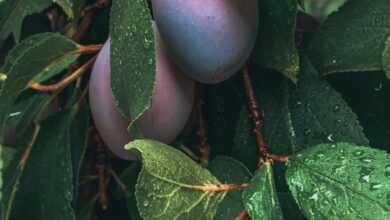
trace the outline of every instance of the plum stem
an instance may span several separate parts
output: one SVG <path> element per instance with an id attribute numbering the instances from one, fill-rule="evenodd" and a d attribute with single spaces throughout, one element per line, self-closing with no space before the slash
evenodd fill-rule
<path id="1" fill-rule="evenodd" d="M 31 151 L 35 143 L 38 136 L 40 130 L 40 126 L 39 124 L 34 122 L 33 125 L 33 132 L 32 137 L 28 143 L 20 161 L 19 165 L 21 170 L 23 170 L 28 161 L 29 157 L 31 153 Z"/>
<path id="2" fill-rule="evenodd" d="M 81 15 L 84 16 L 89 12 L 90 12 L 97 9 L 101 9 L 109 6 L 111 2 L 111 0 L 96 0 L 95 2 L 91 4 L 86 6 L 81 12 Z"/>
<path id="3" fill-rule="evenodd" d="M 93 65 L 95 61 L 97 56 L 95 56 L 89 60 L 79 68 L 77 70 L 65 77 L 60 81 L 56 83 L 47 85 L 41 84 L 32 80 L 28 81 L 27 87 L 33 89 L 44 92 L 50 92 L 59 90 L 64 88 L 70 84 L 72 82 L 77 79 L 81 76 Z"/>
<path id="4" fill-rule="evenodd" d="M 202 107 L 202 101 L 200 97 L 202 96 L 198 95 L 197 104 L 198 124 L 198 135 L 200 143 L 199 144 L 199 150 L 201 155 L 200 158 L 200 162 L 203 166 L 207 167 L 210 156 L 210 146 L 208 143 L 206 126 L 205 125 Z M 198 86 L 198 94 L 200 94 L 200 89 Z"/>
<path id="5" fill-rule="evenodd" d="M 107 187 L 107 159 L 106 150 L 103 145 L 98 135 L 95 136 L 96 142 L 96 161 L 95 166 L 96 172 L 98 176 L 98 193 L 99 199 L 98 197 L 99 203 L 100 203 L 103 210 L 105 210 L 108 208 L 108 204 L 107 191 L 106 193 Z"/>
<path id="6" fill-rule="evenodd" d="M 103 44 L 92 44 L 90 45 L 79 45 L 79 48 L 76 50 L 70 52 L 70 54 L 84 54 L 82 55 L 91 54 L 95 54 L 100 51 L 103 46 Z"/>
<path id="7" fill-rule="evenodd" d="M 25 168 L 31 154 L 32 149 L 37 139 L 40 129 L 40 125 L 34 121 L 33 126 L 33 133 L 31 138 L 27 145 L 19 162 L 18 166 L 18 170 L 19 170 L 16 175 L 19 176 L 16 178 L 20 178 Z M 10 213 L 11 215 L 12 205 L 16 195 L 17 187 L 13 187 L 12 191 L 11 192 L 9 200 L 7 203 L 7 205 L 5 213 L 5 219 L 9 219 Z"/>
<path id="8" fill-rule="evenodd" d="M 263 116 L 262 111 L 256 97 L 249 73 L 247 67 L 244 67 L 242 73 L 243 71 L 243 79 L 245 87 L 245 91 L 248 99 L 248 105 L 250 116 L 254 123 L 254 127 L 253 132 L 255 135 L 256 143 L 258 150 L 259 155 L 257 163 L 258 169 L 264 162 L 268 162 L 273 163 L 274 161 L 278 161 L 287 162 L 289 157 L 285 156 L 275 155 L 270 152 L 262 132 L 262 128 L 264 123 L 263 120 Z"/>
<path id="9" fill-rule="evenodd" d="M 77 100 L 75 104 L 76 105 L 74 105 L 77 110 L 78 111 L 81 107 L 84 102 L 85 99 L 88 93 L 89 84 L 88 86 L 87 84 L 87 87 L 83 89 L 83 90 Z"/>
<path id="10" fill-rule="evenodd" d="M 249 215 L 248 217 L 248 214 L 244 208 L 235 219 L 236 220 L 244 220 L 248 219 Z"/>
<path id="11" fill-rule="evenodd" d="M 122 181 L 118 175 L 112 168 L 108 168 L 108 171 L 111 175 L 115 181 L 118 185 L 119 187 L 125 194 L 130 195 L 130 193 L 128 189 L 127 188 L 126 184 L 122 182 Z"/>

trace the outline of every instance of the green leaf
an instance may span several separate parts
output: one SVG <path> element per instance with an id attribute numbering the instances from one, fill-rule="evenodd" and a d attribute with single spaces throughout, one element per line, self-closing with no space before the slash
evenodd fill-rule
<path id="1" fill-rule="evenodd" d="M 370 219 L 375 220 L 390 219 L 390 155 L 384 151 L 366 147 L 358 146 L 346 143 L 339 143 L 337 144 L 321 144 L 309 149 L 304 150 L 295 156 L 290 158 L 289 167 L 287 171 L 286 176 L 289 186 L 295 198 L 306 215 L 310 219 Z"/>
<path id="2" fill-rule="evenodd" d="M 257 150 L 255 138 L 251 132 L 253 128 L 253 122 L 249 117 L 249 113 L 247 109 L 247 97 L 246 97 L 241 74 L 238 74 L 227 81 L 214 85 L 210 85 L 204 86 L 204 93 L 202 96 L 204 117 L 207 130 L 208 139 L 213 155 L 227 155 L 240 161 L 252 171 L 256 169 L 257 159 Z"/>
<path id="3" fill-rule="evenodd" d="M 88 145 L 89 131 L 89 120 L 90 118 L 89 113 L 89 109 L 87 104 L 83 104 L 74 119 L 69 130 L 69 134 L 71 150 L 71 154 L 73 171 L 74 184 L 75 188 L 74 193 L 76 199 L 79 191 L 79 181 L 81 168 Z M 73 107 L 77 109 L 77 104 Z"/>
<path id="4" fill-rule="evenodd" d="M 135 194 L 135 189 L 137 182 L 137 177 L 141 169 L 141 165 L 142 164 L 137 161 L 135 162 L 130 164 L 130 165 L 127 169 L 122 172 L 121 177 L 120 177 L 122 181 L 126 186 L 129 193 L 125 193 L 118 187 L 117 191 L 116 192 L 117 197 L 121 198 L 124 194 L 126 196 L 127 208 L 129 214 L 132 220 L 143 220 L 141 219 L 139 211 L 137 207 L 137 202 Z"/>
<path id="5" fill-rule="evenodd" d="M 17 158 L 16 165 L 9 170 L 6 176 L 8 181 L 6 192 L 11 198 L 15 195 L 15 199 L 9 199 L 9 203 L 5 205 L 11 213 L 10 219 L 25 219 L 40 220 L 59 219 L 68 220 L 75 219 L 75 215 L 71 205 L 73 198 L 74 191 L 73 184 L 73 176 L 70 140 L 70 135 L 69 131 L 72 120 L 73 121 L 76 111 L 68 111 L 56 115 L 43 122 L 42 126 L 36 141 L 31 150 L 25 169 L 21 167 L 19 162 L 21 157 Z"/>
<path id="6" fill-rule="evenodd" d="M 374 73 L 361 72 L 357 73 L 352 71 L 351 73 L 335 74 L 327 76 L 329 82 L 346 100 L 353 111 L 357 114 L 360 124 L 364 127 L 364 132 L 370 142 L 370 145 L 385 150 L 390 149 L 390 118 L 388 113 L 390 112 L 390 86 L 390 80 L 388 80 L 382 72 L 372 72 Z"/>
<path id="7" fill-rule="evenodd" d="M 63 54 L 64 56 L 59 58 L 59 60 L 52 60 L 54 61 L 50 63 L 49 62 L 47 66 L 31 79 L 34 81 L 40 83 L 44 82 L 62 73 L 63 70 L 67 69 L 67 67 L 71 65 L 79 56 L 78 54 Z"/>
<path id="8" fill-rule="evenodd" d="M 0 186 L 0 204 L 2 204 L 3 194 L 3 184 L 5 180 L 3 178 L 3 174 L 4 170 L 6 170 L 15 156 L 16 152 L 17 151 L 13 148 L 0 145 Z M 2 216 L 1 211 L 0 209 L 0 217 Z"/>
<path id="9" fill-rule="evenodd" d="M 7 57 L 2 69 L 6 72 L 7 76 L 7 80 L 6 80 L 0 95 L 0 121 L 1 130 L 2 128 L 3 130 L 4 124 L 11 107 L 20 93 L 26 89 L 27 83 L 28 81 L 38 74 L 46 71 L 48 67 L 55 67 L 56 71 L 59 71 L 64 69 L 71 63 L 66 54 L 77 49 L 78 45 L 69 39 L 61 35 L 52 33 L 44 33 L 35 35 L 25 40 L 14 48 Z"/>
<path id="10" fill-rule="evenodd" d="M 329 17 L 322 26 L 319 32 L 314 36 L 313 40 L 308 49 L 308 52 L 315 65 L 323 75 L 338 72 L 355 71 L 369 71 L 382 70 L 382 53 L 384 49 L 386 39 L 390 33 L 390 26 L 388 22 L 390 18 L 390 3 L 386 0 L 373 0 L 369 1 L 361 0 L 347 1 L 338 11 L 329 16 Z"/>
<path id="11" fill-rule="evenodd" d="M 348 0 L 315 0 L 317 1 L 309 0 L 303 0 L 304 2 L 304 7 L 305 11 L 309 13 L 314 15 L 314 16 L 319 18 L 322 20 L 326 18 L 329 15 L 334 12 Z"/>
<path id="12" fill-rule="evenodd" d="M 52 0 L 33 0 L 35 1 L 27 0 L 7 0 L 0 2 L 0 44 L 12 33 L 17 43 L 20 40 L 22 24 L 25 17 L 32 14 L 41 12 L 52 4 Z"/>
<path id="13" fill-rule="evenodd" d="M 269 148 L 276 154 L 287 155 L 295 153 L 302 149 L 322 143 L 339 141 L 350 142 L 362 145 L 368 145 L 368 141 L 364 134 L 357 117 L 344 100 L 339 93 L 332 88 L 325 79 L 321 78 L 310 62 L 306 57 L 301 57 L 301 62 L 299 82 L 296 86 L 280 75 L 263 73 L 267 70 L 252 68 L 253 73 L 252 78 L 260 105 L 264 113 L 264 123 L 263 132 L 266 138 Z M 277 188 L 279 195 L 279 200 L 284 213 L 289 213 L 285 218 L 294 220 L 303 218 L 297 208 L 285 182 L 284 177 L 284 168 L 279 167 L 275 167 L 275 176 Z"/>
<path id="14" fill-rule="evenodd" d="M 14 148 L 1 145 L 0 144 L 1 158 L 2 167 L 1 165 L 2 170 L 8 169 L 7 168 L 11 163 L 16 154 L 16 149 L 14 149 Z"/>
<path id="15" fill-rule="evenodd" d="M 153 91 L 155 76 L 155 59 L 154 32 L 152 28 L 151 17 L 146 1 L 140 1 L 117 0 L 112 2 L 110 22 L 111 50 L 111 81 L 113 94 L 120 111 L 124 116 L 132 121 L 129 127 L 132 127 L 132 123 L 140 117 L 145 110 L 149 108 Z M 131 134 L 135 138 L 142 136 L 136 128 Z"/>
<path id="16" fill-rule="evenodd" d="M 58 4 L 64 11 L 69 18 L 72 19 L 74 17 L 74 13 L 73 8 L 74 10 L 73 1 L 74 0 L 52 0 L 53 2 Z"/>
<path id="17" fill-rule="evenodd" d="M 350 142 L 363 145 L 368 145 L 368 141 L 364 134 L 356 116 L 338 92 L 333 89 L 317 72 L 306 57 L 302 57 L 301 62 L 300 82 L 296 86 L 285 80 L 278 78 L 266 78 L 259 76 L 264 74 L 253 74 L 255 84 L 260 103 L 264 111 L 264 133 L 273 152 L 280 154 L 288 154 L 295 153 L 304 148 L 322 143 L 331 142 Z"/>
<path id="18" fill-rule="evenodd" d="M 297 0 L 264 0 L 259 2 L 260 16 L 259 20 L 261 29 L 258 35 L 257 44 L 254 51 L 254 58 L 261 66 L 277 70 L 283 74 L 294 82 L 297 82 L 299 70 L 299 55 L 295 45 L 295 32 L 297 9 Z"/>
<path id="19" fill-rule="evenodd" d="M 275 186 L 272 168 L 272 164 L 266 163 L 261 166 L 252 179 L 249 184 L 250 184 L 249 188 L 245 189 L 242 196 L 243 201 L 245 208 L 249 215 L 253 220 L 279 220 L 283 219 L 283 215 L 281 209 L 279 205 L 278 194 Z"/>
<path id="20" fill-rule="evenodd" d="M 227 192 L 211 192 L 198 190 L 192 187 L 207 184 L 220 184 L 220 182 L 208 171 L 193 161 L 183 153 L 167 145 L 151 140 L 135 140 L 124 147 L 129 150 L 134 149 L 141 153 L 142 161 L 143 164 L 137 182 L 135 192 L 138 208 L 142 218 L 146 220 L 155 219 L 200 219 L 209 220 L 213 219 L 216 213 L 219 204 L 224 198 Z"/>
<path id="21" fill-rule="evenodd" d="M 390 78 L 390 36 L 389 36 L 386 41 L 385 44 L 385 48 L 382 55 L 382 60 L 383 70 L 385 73 L 387 78 Z"/>
<path id="22" fill-rule="evenodd" d="M 23 146 L 25 143 L 24 137 L 31 127 L 31 123 L 35 120 L 36 121 L 42 120 L 42 118 L 37 118 L 42 111 L 44 113 L 40 114 L 46 116 L 53 111 L 54 107 L 50 104 L 52 100 L 55 96 L 44 93 L 38 93 L 34 91 L 27 91 L 21 94 L 11 108 L 7 117 L 6 124 L 5 126 L 9 129 L 14 130 L 15 135 L 16 143 L 13 143 L 17 146 Z"/>
<path id="23" fill-rule="evenodd" d="M 228 184 L 236 184 L 247 183 L 251 180 L 252 175 L 246 167 L 240 162 L 232 158 L 224 156 L 218 156 L 210 162 L 208 168 L 212 174 L 214 174 L 220 182 Z M 244 209 L 241 197 L 243 190 L 233 190 L 229 191 L 225 198 L 219 206 L 215 219 L 225 220 L 228 219 L 233 219 L 238 216 L 243 209 Z"/>

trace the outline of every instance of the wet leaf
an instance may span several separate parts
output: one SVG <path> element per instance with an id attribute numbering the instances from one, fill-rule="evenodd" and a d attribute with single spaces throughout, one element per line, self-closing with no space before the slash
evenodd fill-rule
<path id="1" fill-rule="evenodd" d="M 202 96 L 204 117 L 206 125 L 209 143 L 211 146 L 211 151 L 213 155 L 227 155 L 236 159 L 243 163 L 248 169 L 252 171 L 256 169 L 257 157 L 257 149 L 255 139 L 251 132 L 253 125 L 253 123 L 249 116 L 249 113 L 247 109 L 247 98 L 244 92 L 244 88 L 241 74 L 237 74 L 237 76 L 216 85 L 208 86 L 204 86 L 204 95 Z"/>
<path id="2" fill-rule="evenodd" d="M 303 151 L 290 159 L 289 167 L 286 173 L 286 177 L 291 191 L 306 216 L 310 219 L 376 219 L 381 220 L 390 218 L 390 155 L 384 151 L 366 147 L 358 146 L 346 143 L 339 143 L 335 144 L 321 144 Z"/>
<path id="3" fill-rule="evenodd" d="M 314 15 L 314 16 L 319 18 L 322 20 L 326 18 L 329 15 L 334 12 L 348 0 L 322 0 L 318 1 L 308 0 L 303 0 L 304 2 L 304 7 L 305 11 L 309 13 Z"/>
<path id="4" fill-rule="evenodd" d="M 22 146 L 25 141 L 23 138 L 29 130 L 30 127 L 33 120 L 39 121 L 42 120 L 37 118 L 39 113 L 42 111 L 47 115 L 51 109 L 50 109 L 49 105 L 53 98 L 51 95 L 44 93 L 38 93 L 31 91 L 21 94 L 11 108 L 7 117 L 6 126 L 9 132 L 13 133 L 14 135 L 13 139 L 15 140 L 15 143 L 8 143 L 9 145 Z"/>
<path id="5" fill-rule="evenodd" d="M 15 156 L 16 152 L 16 148 L 15 150 L 14 148 L 1 145 L 0 146 L 1 155 L 1 159 L 2 167 L 1 165 L 2 170 L 4 170 L 8 167 Z"/>
<path id="6" fill-rule="evenodd" d="M 373 0 L 369 1 L 361 0 L 355 0 L 353 1 L 348 1 L 336 12 L 330 15 L 314 38 L 308 49 L 308 52 L 314 64 L 322 74 L 328 74 L 337 72 L 368 71 L 382 70 L 382 53 L 384 49 L 386 39 L 390 33 L 390 26 L 388 22 L 390 17 L 390 3 L 386 0 Z"/>
<path id="7" fill-rule="evenodd" d="M 52 0 L 53 2 L 58 4 L 63 10 L 70 19 L 72 19 L 74 17 L 74 13 L 73 8 L 74 8 L 73 4 L 73 0 Z M 80 0 L 75 0 L 78 1 Z"/>
<path id="8" fill-rule="evenodd" d="M 310 62 L 306 57 L 301 57 L 301 69 L 299 82 L 296 86 L 280 75 L 274 74 L 268 74 L 261 72 L 269 70 L 258 69 L 259 73 L 252 73 L 253 84 L 257 85 L 255 88 L 259 103 L 264 112 L 264 126 L 263 131 L 269 146 L 273 153 L 284 155 L 294 154 L 300 150 L 306 148 L 322 143 L 342 141 L 353 142 L 363 145 L 368 145 L 368 141 L 360 125 L 357 117 L 338 92 L 331 87 L 325 79 L 320 77 L 318 73 L 313 67 Z M 284 179 L 284 168 L 276 167 L 275 172 L 276 183 L 279 194 L 279 200 L 284 213 L 288 213 L 285 218 L 294 220 L 303 218 L 294 201 L 289 191 Z"/>
<path id="9" fill-rule="evenodd" d="M 387 78 L 390 78 L 390 36 L 389 36 L 386 41 L 385 44 L 385 48 L 383 52 L 382 57 L 383 70 L 385 73 Z"/>
<path id="10" fill-rule="evenodd" d="M 123 0 L 117 0 L 112 2 L 110 22 L 111 50 L 111 63 L 112 73 L 111 82 L 113 94 L 120 111 L 124 116 L 132 121 L 131 126 L 134 121 L 138 119 L 147 108 L 149 108 L 153 91 L 155 75 L 155 58 L 154 35 L 151 22 L 151 16 L 148 7 L 147 2 L 142 0 L 133 1 Z M 131 133 L 133 137 L 140 137 L 139 129 L 135 128 Z"/>
<path id="11" fill-rule="evenodd" d="M 278 193 L 275 186 L 272 168 L 272 164 L 266 163 L 261 166 L 252 179 L 249 184 L 250 184 L 249 188 L 245 189 L 242 195 L 242 199 L 246 210 L 251 218 L 251 219 L 256 220 L 282 220 L 283 218 L 282 212 L 279 204 Z"/>
<path id="12" fill-rule="evenodd" d="M 264 0 L 259 2 L 260 16 L 259 21 L 260 31 L 258 35 L 258 40 L 254 52 L 254 58 L 261 66 L 277 70 L 283 74 L 294 82 L 297 82 L 299 70 L 299 55 L 295 45 L 295 32 L 297 9 L 297 0 Z"/>
<path id="13" fill-rule="evenodd" d="M 73 176 L 69 128 L 74 117 L 76 111 L 67 111 L 56 115 L 43 122 L 36 141 L 32 148 L 31 153 L 28 158 L 26 168 L 22 167 L 19 162 L 22 157 L 23 150 L 21 150 L 16 160 L 5 175 L 7 180 L 6 188 L 7 202 L 5 206 L 10 214 L 10 219 L 25 219 L 40 220 L 59 219 L 68 220 L 75 219 L 75 215 L 71 205 L 73 198 Z"/>
<path id="14" fill-rule="evenodd" d="M 0 145 L 0 156 L 1 154 L 0 163 L 0 204 L 3 204 L 3 200 L 2 202 L 3 196 L 3 184 L 6 180 L 3 179 L 3 171 L 7 169 L 11 162 L 14 158 L 16 153 L 16 150 L 13 148 Z M 0 217 L 2 216 L 0 213 Z"/>
<path id="15" fill-rule="evenodd" d="M 207 184 L 219 184 L 220 182 L 208 171 L 193 161 L 183 153 L 167 145 L 151 140 L 135 140 L 124 147 L 129 150 L 134 149 L 141 153 L 142 161 L 142 168 L 138 177 L 135 192 L 138 207 L 141 217 L 146 220 L 155 219 L 173 219 L 196 219 L 209 220 L 213 219 L 216 213 L 218 206 L 226 195 L 226 192 L 210 192 L 194 189 L 193 186 Z"/>
<path id="16" fill-rule="evenodd" d="M 52 4 L 52 0 L 33 0 L 35 1 L 27 0 L 6 0 L 0 2 L 0 46 L 4 40 L 11 34 L 13 34 L 13 36 L 17 42 L 20 40 L 22 24 L 25 17 L 32 14 L 41 12 Z"/>
<path id="17" fill-rule="evenodd" d="M 390 80 L 388 80 L 382 72 L 358 72 L 360 73 L 352 72 L 350 73 L 337 74 L 329 75 L 327 78 L 332 87 L 334 87 L 344 98 L 353 111 L 357 114 L 360 124 L 363 126 L 365 134 L 369 140 L 371 146 L 385 150 L 389 150 L 390 148 L 390 124 L 390 117 L 387 115 L 390 110 L 390 89 Z"/>
<path id="18" fill-rule="evenodd" d="M 79 190 L 79 183 L 81 167 L 82 163 L 83 163 L 86 152 L 88 146 L 89 130 L 89 119 L 90 119 L 88 106 L 85 104 L 81 106 L 79 111 L 72 122 L 71 126 L 69 130 L 70 136 L 71 155 L 72 161 L 74 185 L 75 187 L 74 194 L 74 198 L 77 198 Z"/>
<path id="19" fill-rule="evenodd" d="M 306 57 L 302 57 L 300 78 L 297 86 L 279 78 L 267 79 L 261 78 L 253 74 L 255 82 L 260 85 L 256 88 L 259 97 L 260 103 L 264 111 L 264 132 L 270 147 L 275 153 L 282 154 L 288 154 L 295 153 L 304 148 L 323 143 L 327 143 L 344 141 L 363 145 L 367 145 L 368 141 L 364 134 L 362 129 L 356 116 L 338 92 L 331 87 L 325 79 L 321 78 L 310 62 Z"/>
<path id="20" fill-rule="evenodd" d="M 3 129 L 5 121 L 7 118 L 13 104 L 21 92 L 25 90 L 28 81 L 38 74 L 46 71 L 48 67 L 55 67 L 56 71 L 64 70 L 69 65 L 71 60 L 67 59 L 66 53 L 77 49 L 77 44 L 62 35 L 51 33 L 44 33 L 42 34 L 38 34 L 28 38 L 14 48 L 8 55 L 2 68 L 2 69 L 7 75 L 7 80 L 6 80 L 0 95 L 0 122 L 1 130 Z M 41 55 L 45 53 L 45 57 Z"/>
<path id="21" fill-rule="evenodd" d="M 210 162 L 208 168 L 212 174 L 216 176 L 220 182 L 230 184 L 238 184 L 247 183 L 251 180 L 252 175 L 246 167 L 240 162 L 232 158 L 224 156 L 218 156 Z M 222 220 L 233 219 L 238 216 L 240 212 L 244 209 L 241 197 L 243 190 L 232 190 L 228 192 L 226 196 L 222 202 L 219 206 L 215 219 L 218 220 L 218 219 Z"/>

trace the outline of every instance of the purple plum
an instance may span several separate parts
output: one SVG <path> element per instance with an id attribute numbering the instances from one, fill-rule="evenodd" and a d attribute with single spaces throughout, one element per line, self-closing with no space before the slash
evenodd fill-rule
<path id="1" fill-rule="evenodd" d="M 210 1 L 204 0 L 152 0 L 152 7 L 155 21 L 159 29 L 162 38 L 174 60 L 183 71 L 188 76 L 202 83 L 218 83 L 230 77 L 242 67 L 249 56 L 254 46 L 256 40 L 258 23 L 258 0 L 214 0 Z"/>
<path id="2" fill-rule="evenodd" d="M 169 59 L 156 28 L 155 29 L 156 53 L 156 78 L 151 107 L 136 122 L 145 136 L 165 143 L 169 143 L 173 141 L 181 131 L 185 125 L 189 117 L 193 107 L 195 83 L 179 71 Z M 111 87 L 110 60 L 110 40 L 108 40 L 100 52 L 93 68 L 90 81 L 89 98 L 92 114 L 97 129 L 105 143 L 114 154 L 123 159 L 131 160 L 136 159 L 131 152 L 124 150 L 124 145 L 131 141 L 131 135 L 127 130 L 129 123 L 117 110 L 113 99 Z"/>

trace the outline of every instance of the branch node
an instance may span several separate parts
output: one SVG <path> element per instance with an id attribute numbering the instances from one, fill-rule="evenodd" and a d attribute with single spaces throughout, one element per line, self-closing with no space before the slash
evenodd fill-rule
<path id="1" fill-rule="evenodd" d="M 253 121 L 254 128 L 253 129 L 253 133 L 255 134 L 256 142 L 258 149 L 259 157 L 258 155 L 257 167 L 259 167 L 265 162 L 270 162 L 271 164 L 277 161 L 288 162 L 288 156 L 281 156 L 272 154 L 269 150 L 264 136 L 262 132 L 263 122 L 263 113 L 258 103 L 247 67 L 243 68 L 243 79 L 245 87 L 245 91 L 248 99 L 248 106 L 250 117 Z"/>

